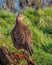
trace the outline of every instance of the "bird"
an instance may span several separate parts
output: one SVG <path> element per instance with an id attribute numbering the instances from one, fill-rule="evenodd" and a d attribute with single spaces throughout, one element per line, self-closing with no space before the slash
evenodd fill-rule
<path id="1" fill-rule="evenodd" d="M 11 32 L 11 36 L 13 43 L 14 47 L 19 50 L 23 49 L 28 52 L 29 52 L 30 56 L 31 54 L 31 57 L 34 51 L 33 50 L 32 37 L 32 32 L 30 30 L 25 24 L 23 20 L 24 19 L 24 15 L 22 14 L 18 14 L 18 16 L 16 18 L 16 23 L 14 27 Z"/>

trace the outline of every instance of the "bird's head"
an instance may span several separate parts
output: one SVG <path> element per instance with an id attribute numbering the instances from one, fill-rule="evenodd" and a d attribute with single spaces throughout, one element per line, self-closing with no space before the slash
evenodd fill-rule
<path id="1" fill-rule="evenodd" d="M 24 17 L 24 15 L 23 14 L 19 14 L 17 17 L 18 22 L 19 21 L 23 21 Z"/>

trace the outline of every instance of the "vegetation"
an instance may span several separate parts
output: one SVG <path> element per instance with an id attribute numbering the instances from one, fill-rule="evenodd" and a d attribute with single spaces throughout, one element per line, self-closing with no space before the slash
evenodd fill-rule
<path id="1" fill-rule="evenodd" d="M 24 21 L 25 23 L 29 28 L 32 32 L 33 38 L 33 44 L 34 54 L 32 56 L 33 60 L 35 61 L 37 65 L 52 65 L 52 9 L 50 8 L 46 8 L 42 10 L 41 9 L 37 10 L 34 10 L 36 11 L 29 9 L 31 10 L 27 10 L 23 12 L 22 12 L 25 16 Z M 0 47 L 5 44 L 6 45 L 8 45 L 10 49 L 10 52 L 17 52 L 17 51 L 13 46 L 11 38 L 11 31 L 15 24 L 16 15 L 11 13 L 9 13 L 6 11 L 2 11 L 4 10 L 0 11 Z M 20 65 L 23 65 L 28 65 L 26 63 L 24 64 L 25 60 L 24 63 L 22 60 L 20 63 Z"/>

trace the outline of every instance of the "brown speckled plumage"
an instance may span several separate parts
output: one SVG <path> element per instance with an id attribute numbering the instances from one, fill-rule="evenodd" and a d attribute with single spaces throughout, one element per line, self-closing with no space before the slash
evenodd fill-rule
<path id="1" fill-rule="evenodd" d="M 29 31 L 29 27 L 28 29 L 27 27 L 24 23 L 23 21 L 18 20 L 18 18 L 17 16 L 16 23 L 16 24 L 12 31 L 11 36 L 12 36 L 13 46 L 14 44 L 15 48 L 20 49 L 24 49 L 28 51 L 29 51 L 29 52 L 31 56 L 33 52 L 32 43 L 32 34 L 30 30 Z"/>

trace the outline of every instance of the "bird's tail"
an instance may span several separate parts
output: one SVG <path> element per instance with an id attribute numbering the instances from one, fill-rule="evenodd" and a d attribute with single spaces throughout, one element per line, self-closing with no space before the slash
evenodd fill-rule
<path id="1" fill-rule="evenodd" d="M 31 45 L 27 44 L 26 43 L 25 47 L 28 52 L 29 50 L 29 52 L 32 57 L 33 52 L 34 54 L 33 47 Z"/>
<path id="2" fill-rule="evenodd" d="M 30 45 L 28 45 L 28 49 L 31 56 L 32 56 L 33 52 L 34 54 L 33 47 Z"/>

